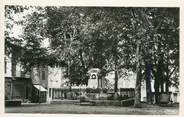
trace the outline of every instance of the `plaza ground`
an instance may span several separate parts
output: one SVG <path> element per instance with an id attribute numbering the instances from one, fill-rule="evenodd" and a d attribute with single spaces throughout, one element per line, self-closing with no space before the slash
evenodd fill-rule
<path id="1" fill-rule="evenodd" d="M 170 107 L 162 107 L 155 105 L 151 105 L 143 104 L 143 107 L 141 108 L 128 107 L 112 106 L 84 106 L 72 104 L 23 104 L 22 106 L 18 107 L 5 107 L 5 113 L 49 113 L 68 114 L 113 114 L 132 115 L 171 115 L 175 115 L 179 114 L 179 106 L 177 105 Z"/>

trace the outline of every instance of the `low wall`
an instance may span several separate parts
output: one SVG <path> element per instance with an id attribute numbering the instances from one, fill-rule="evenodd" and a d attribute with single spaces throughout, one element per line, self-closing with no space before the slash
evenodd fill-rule
<path id="1" fill-rule="evenodd" d="M 89 101 L 93 104 L 91 105 L 98 106 L 132 106 L 134 103 L 134 99 L 129 99 L 125 100 L 120 100 L 122 101 L 116 100 L 93 100 Z"/>
<path id="2" fill-rule="evenodd" d="M 11 106 L 21 106 L 21 101 L 19 100 L 5 100 L 5 105 L 6 107 Z"/>
<path id="3" fill-rule="evenodd" d="M 53 100 L 49 103 L 52 104 L 73 104 L 80 103 L 80 100 Z"/>

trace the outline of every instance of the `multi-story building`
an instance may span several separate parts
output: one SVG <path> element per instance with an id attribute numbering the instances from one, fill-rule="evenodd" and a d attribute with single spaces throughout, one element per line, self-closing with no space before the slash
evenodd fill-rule
<path id="1" fill-rule="evenodd" d="M 29 73 L 24 73 L 23 67 L 22 66 L 20 62 L 16 62 L 16 64 L 12 59 L 12 55 L 8 55 L 10 56 L 5 56 L 5 87 L 5 99 L 8 100 L 13 100 L 17 99 L 25 101 L 31 100 L 32 84 L 32 82 Z"/>
<path id="2" fill-rule="evenodd" d="M 9 56 L 5 56 L 5 99 L 8 100 L 18 100 L 36 102 L 48 102 L 55 98 L 61 98 L 62 96 L 61 89 L 62 89 L 68 86 L 65 86 L 67 80 L 65 79 L 64 78 L 64 69 L 63 67 L 59 67 L 53 66 L 55 67 L 46 66 L 32 67 L 30 72 L 29 72 L 25 74 L 24 71 L 23 67 L 21 63 L 16 61 L 16 65 L 12 59 L 12 55 Z"/>
<path id="3" fill-rule="evenodd" d="M 65 82 L 67 81 L 64 77 L 64 69 L 63 67 L 59 67 L 55 66 L 53 67 L 47 66 L 43 66 L 45 67 L 36 67 L 32 68 L 31 79 L 32 77 L 33 85 L 44 94 L 42 96 L 43 99 L 45 95 L 45 99 L 48 102 L 52 101 L 53 99 L 57 99 L 57 98 L 61 99 L 62 97 L 62 91 L 61 91 L 64 87 Z M 41 97 L 37 95 L 36 97 Z M 45 94 L 44 93 L 45 92 Z"/>

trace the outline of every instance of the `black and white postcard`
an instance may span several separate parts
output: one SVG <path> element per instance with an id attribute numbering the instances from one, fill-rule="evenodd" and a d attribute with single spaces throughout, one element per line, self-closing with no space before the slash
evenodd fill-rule
<path id="1" fill-rule="evenodd" d="M 110 115 L 116 116 L 117 115 L 170 115 L 179 116 L 183 114 L 181 110 L 182 106 L 182 68 L 182 53 L 181 16 L 182 8 L 177 0 L 176 5 L 171 1 L 165 2 L 169 5 L 153 1 L 154 4 L 149 3 L 143 4 L 130 2 L 116 1 L 115 3 L 104 0 L 94 4 L 90 1 L 85 3 L 71 2 L 52 2 L 48 0 L 52 4 L 45 2 L 44 6 L 41 0 L 37 2 L 41 4 L 29 3 L 24 4 L 17 2 L 3 4 L 3 21 L 2 54 L 2 80 L 2 110 L 3 115 L 16 114 L 22 115 L 31 114 L 31 116 L 39 116 L 36 114 L 58 114 L 55 116 L 61 116 L 60 114 L 83 116 Z"/>

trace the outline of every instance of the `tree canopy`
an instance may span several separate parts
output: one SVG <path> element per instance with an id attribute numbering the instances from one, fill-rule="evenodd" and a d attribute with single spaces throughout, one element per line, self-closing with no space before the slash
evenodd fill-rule
<path id="1" fill-rule="evenodd" d="M 66 77 L 70 79 L 70 84 L 86 84 L 88 75 L 87 72 L 90 68 L 100 68 L 102 71 L 101 78 L 111 71 L 115 71 L 115 90 L 117 90 L 117 80 L 124 74 L 123 69 L 128 69 L 138 73 L 137 78 L 140 74 L 139 84 L 142 79 L 148 80 L 149 85 L 149 79 L 151 78 L 155 79 L 155 90 L 159 92 L 159 87 L 161 87 L 161 93 L 163 90 L 164 82 L 166 82 L 166 91 L 171 84 L 178 86 L 179 68 L 179 8 L 133 8 L 111 7 L 35 7 L 5 6 L 5 17 L 7 20 L 7 31 L 5 31 L 5 48 L 7 54 L 10 49 L 12 44 L 24 48 L 25 50 L 21 60 L 28 68 L 33 65 L 42 64 L 53 65 L 51 64 L 58 63 L 67 66 L 67 73 Z M 23 25 L 24 29 L 22 38 L 17 39 L 9 36 L 12 26 L 12 14 L 16 14 L 17 11 L 21 12 L 32 9 L 32 12 L 25 16 L 25 19 L 21 21 L 20 25 Z M 46 48 L 42 48 L 41 44 L 44 39 L 49 39 L 50 46 Z M 151 86 L 148 85 L 148 91 Z"/>

